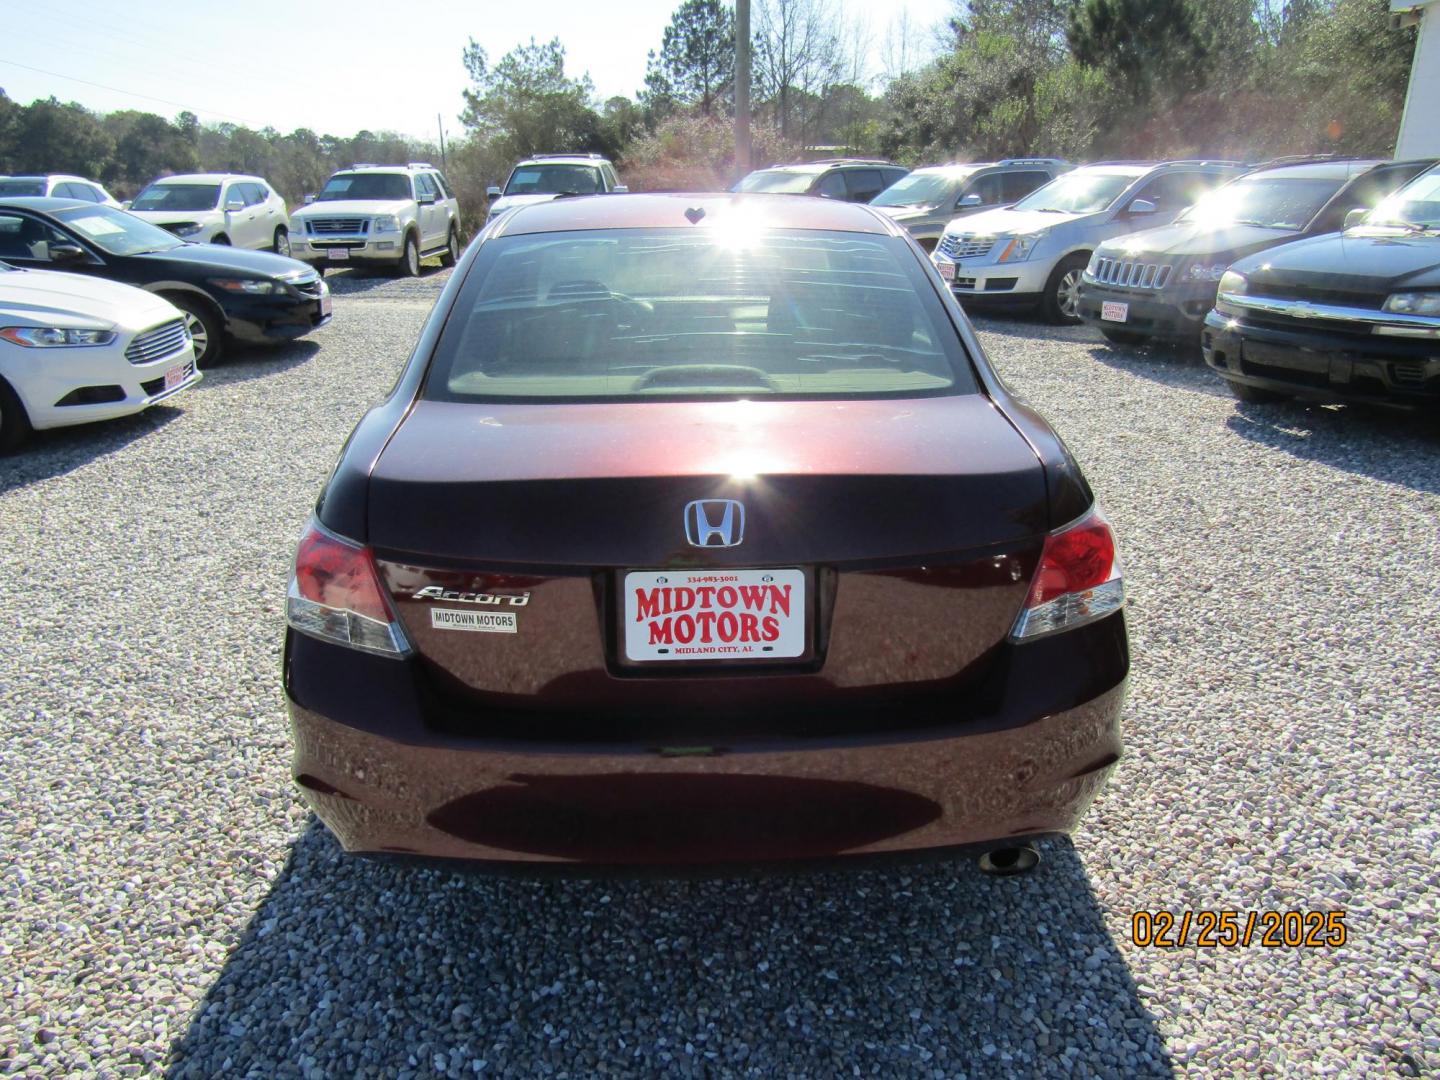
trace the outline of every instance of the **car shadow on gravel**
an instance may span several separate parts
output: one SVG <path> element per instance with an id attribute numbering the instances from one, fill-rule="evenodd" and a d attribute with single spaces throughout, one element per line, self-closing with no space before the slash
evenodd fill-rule
<path id="1" fill-rule="evenodd" d="M 150 435 L 184 414 L 186 396 L 199 388 L 192 388 L 163 403 L 155 405 L 140 413 L 111 420 L 35 432 L 17 449 L 0 456 L 0 494 L 66 474 L 95 460 L 121 450 L 132 442 Z"/>
<path id="2" fill-rule="evenodd" d="M 232 343 L 218 364 L 209 367 L 204 371 L 205 377 L 196 389 L 202 391 L 209 388 L 271 376 L 298 366 L 314 358 L 321 350 L 320 342 L 306 338 L 275 345 Z"/>
<path id="3" fill-rule="evenodd" d="M 1022 878 L 986 879 L 970 860 L 861 871 L 730 878 L 525 879 L 456 873 L 348 858 L 314 818 L 171 1052 L 167 1076 L 175 1080 L 220 1076 L 296 1077 L 448 1075 L 898 1075 L 978 1077 L 1054 1074 L 1135 1077 L 1172 1075 L 1172 1062 L 1111 937 L 1079 859 L 1067 840 L 1048 841 L 1041 870 Z"/>
<path id="4" fill-rule="evenodd" d="M 1260 405 L 1237 403 L 1235 413 L 1225 421 L 1231 431 L 1245 439 L 1286 452 L 1297 458 L 1431 494 L 1440 494 L 1440 415 L 1408 412 L 1363 406 L 1332 406 L 1296 401 Z"/>
<path id="5" fill-rule="evenodd" d="M 1198 348 L 1175 343 L 1157 342 L 1143 345 L 1127 345 L 1097 344 L 1089 350 L 1089 355 L 1098 362 L 1118 371 L 1144 378 L 1171 388 L 1201 393 L 1217 397 L 1228 398 L 1232 396 L 1220 378 L 1206 365 Z"/>

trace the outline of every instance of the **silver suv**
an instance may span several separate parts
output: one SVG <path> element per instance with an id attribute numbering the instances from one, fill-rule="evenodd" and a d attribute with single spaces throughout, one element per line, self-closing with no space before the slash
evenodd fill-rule
<path id="1" fill-rule="evenodd" d="M 910 232 L 926 251 L 933 251 L 946 226 L 952 219 L 1015 203 L 1074 166 L 1056 158 L 1014 158 L 995 162 L 969 163 L 954 162 L 917 168 L 875 197 L 869 204 L 880 209 Z"/>
<path id="2" fill-rule="evenodd" d="M 487 221 L 514 207 L 552 200 L 560 196 L 605 193 L 625 193 L 629 189 L 620 183 L 613 164 L 600 154 L 539 155 L 520 161 L 513 167 L 504 187 L 492 185 L 486 191 L 490 201 Z"/>
<path id="3" fill-rule="evenodd" d="M 1167 224 L 1209 191 L 1243 173 L 1248 167 L 1236 162 L 1195 160 L 1164 162 L 1104 162 L 1080 167 L 1064 174 L 1012 206 L 951 221 L 931 257 L 940 273 L 965 305 L 1035 305 L 1049 322 L 1079 323 L 1078 291 L 1083 273 L 1097 244 L 1112 237 Z"/>
<path id="4" fill-rule="evenodd" d="M 320 268 L 358 263 L 389 265 L 401 276 L 417 276 L 421 258 L 438 254 L 444 266 L 454 266 L 460 251 L 460 207 L 444 175 L 427 162 L 412 162 L 406 165 L 359 164 L 332 175 L 316 198 L 291 216 L 290 255 Z"/>

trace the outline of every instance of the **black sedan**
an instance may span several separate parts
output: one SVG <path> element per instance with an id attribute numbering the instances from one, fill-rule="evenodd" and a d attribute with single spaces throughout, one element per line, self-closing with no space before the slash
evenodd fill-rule
<path id="1" fill-rule="evenodd" d="M 249 342 L 275 342 L 302 336 L 331 319 L 331 302 L 328 289 L 315 270 L 298 261 L 278 255 L 217 245 L 185 243 L 170 233 L 122 211 L 70 198 L 0 198 L 0 259 L 15 266 L 85 273 L 136 286 L 160 295 L 185 312 L 194 341 L 196 362 L 203 367 L 219 360 L 226 337 Z"/>
<path id="2" fill-rule="evenodd" d="M 1415 407 L 1440 405 L 1440 167 L 1416 178 L 1345 232 L 1292 243 L 1239 261 L 1221 278 L 1216 308 L 1206 318 L 1202 342 L 1207 363 L 1226 380 L 1235 396 L 1249 403 L 1301 396 L 1331 401 L 1358 401 Z"/>
<path id="3" fill-rule="evenodd" d="M 1171 225 L 1113 238 L 1097 248 L 1081 281 L 1079 314 L 1115 344 L 1137 344 L 1149 338 L 1164 338 L 1192 344 L 1199 338 L 1204 318 L 1214 305 L 1218 280 L 1233 262 L 1248 255 L 1302 238 L 1340 231 L 1348 213 L 1357 208 L 1369 209 L 1435 163 L 1434 159 L 1393 162 L 1369 160 L 1319 160 L 1261 168 L 1211 192 Z"/>

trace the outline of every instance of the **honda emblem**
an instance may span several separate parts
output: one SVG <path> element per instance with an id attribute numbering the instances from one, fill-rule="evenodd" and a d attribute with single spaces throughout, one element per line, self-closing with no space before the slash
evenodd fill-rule
<path id="1" fill-rule="evenodd" d="M 745 514 L 743 504 L 737 500 L 711 499 L 693 501 L 687 504 L 684 511 L 685 532 L 688 543 L 697 547 L 736 547 L 743 541 Z"/>

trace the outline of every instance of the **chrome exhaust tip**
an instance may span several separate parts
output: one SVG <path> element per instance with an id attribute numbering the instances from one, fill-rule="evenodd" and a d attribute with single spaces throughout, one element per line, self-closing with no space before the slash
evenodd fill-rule
<path id="1" fill-rule="evenodd" d="M 1040 860 L 1040 855 L 1034 847 L 1027 845 L 1021 845 L 1010 847 L 998 848 L 981 854 L 978 861 L 981 872 L 989 876 L 1002 877 L 1014 876 L 1030 872 L 1037 866 Z"/>

